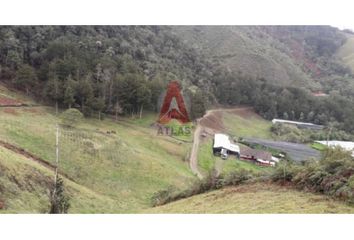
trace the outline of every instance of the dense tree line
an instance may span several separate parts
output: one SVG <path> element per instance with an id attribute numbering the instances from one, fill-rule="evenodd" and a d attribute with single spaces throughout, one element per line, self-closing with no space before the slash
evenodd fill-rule
<path id="1" fill-rule="evenodd" d="M 194 119 L 202 116 L 208 104 L 218 102 L 229 105 L 245 104 L 255 106 L 256 111 L 267 119 L 278 118 L 313 122 L 319 124 L 335 123 L 339 128 L 354 133 L 354 89 L 352 74 L 331 62 L 323 62 L 322 66 L 328 66 L 328 77 L 324 90 L 329 92 L 329 96 L 320 98 L 312 96 L 310 91 L 306 89 L 270 85 L 262 78 L 255 79 L 224 68 L 217 60 L 213 60 L 196 49 L 187 45 L 168 27 L 154 26 L 1 26 L 0 31 L 0 80 L 6 81 L 29 94 L 34 95 L 45 102 L 50 102 L 62 108 L 78 108 L 86 115 L 94 115 L 101 119 L 102 113 L 117 114 L 141 115 L 145 109 L 158 111 L 157 103 L 161 94 L 170 80 L 179 80 L 186 95 L 190 98 L 191 117 Z M 305 41 L 308 51 L 319 58 L 330 59 L 334 52 L 344 41 L 335 31 L 318 28 L 295 28 L 291 30 L 284 28 L 279 29 L 275 27 L 267 29 L 285 38 L 278 37 L 280 41 L 291 41 L 291 37 Z"/>
<path id="2" fill-rule="evenodd" d="M 168 27 L 146 26 L 1 26 L 0 31 L 0 77 L 2 81 L 7 81 L 18 88 L 47 102 L 57 103 L 62 108 L 78 108 L 86 115 L 97 113 L 99 117 L 104 113 L 141 115 L 144 109 L 157 110 L 158 97 L 170 80 L 179 80 L 184 89 L 192 87 L 198 91 L 188 91 L 191 95 L 191 102 L 197 112 L 201 112 L 204 107 L 205 101 L 200 99 L 200 95 L 207 96 L 208 87 L 212 74 L 213 64 L 194 50 L 185 44 L 170 31 Z"/>
<path id="3" fill-rule="evenodd" d="M 226 74 L 224 75 L 219 75 L 220 79 L 215 80 L 217 96 L 221 103 L 232 105 L 246 104 L 254 106 L 256 111 L 265 118 L 270 120 L 274 118 L 279 118 L 291 120 L 310 122 L 323 125 L 335 124 L 338 129 L 342 129 L 354 134 L 354 100 L 348 97 L 342 95 L 337 92 L 333 92 L 325 97 L 314 97 L 309 90 L 300 88 L 285 87 L 270 85 L 263 79 L 252 79 L 240 74 Z"/>

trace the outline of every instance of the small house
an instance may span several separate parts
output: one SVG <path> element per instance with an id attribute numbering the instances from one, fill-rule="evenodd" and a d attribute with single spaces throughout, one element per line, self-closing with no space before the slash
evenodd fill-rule
<path id="1" fill-rule="evenodd" d="M 248 148 L 244 148 L 246 149 L 242 149 L 240 156 L 242 160 L 243 159 L 248 160 L 253 162 L 258 165 L 267 166 L 274 166 L 275 164 L 275 162 L 271 154 L 271 153 L 264 151 L 256 149 Z"/>

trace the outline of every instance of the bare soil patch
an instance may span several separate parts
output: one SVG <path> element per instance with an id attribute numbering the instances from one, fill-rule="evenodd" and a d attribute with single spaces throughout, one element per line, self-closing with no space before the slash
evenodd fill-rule
<path id="1" fill-rule="evenodd" d="M 255 113 L 253 108 L 249 107 L 242 107 L 238 108 L 227 110 L 226 111 L 239 116 L 246 119 L 249 118 L 262 118 L 257 114 Z"/>
<path id="2" fill-rule="evenodd" d="M 223 114 L 222 111 L 217 111 L 209 110 L 206 115 L 199 121 L 200 125 L 206 128 L 212 129 L 216 131 L 222 131 L 225 129 L 223 123 L 222 118 Z"/>
<path id="3" fill-rule="evenodd" d="M 0 107 L 13 106 L 22 106 L 23 104 L 23 103 L 17 100 L 9 98 L 4 97 L 0 97 Z"/>
<path id="4" fill-rule="evenodd" d="M 6 110 L 5 108 L 3 112 L 9 114 L 17 116 L 20 114 L 14 109 L 12 108 L 6 108 Z"/>
<path id="5" fill-rule="evenodd" d="M 26 112 L 37 114 L 41 112 L 37 110 L 39 109 L 31 108 L 23 108 L 23 111 Z"/>

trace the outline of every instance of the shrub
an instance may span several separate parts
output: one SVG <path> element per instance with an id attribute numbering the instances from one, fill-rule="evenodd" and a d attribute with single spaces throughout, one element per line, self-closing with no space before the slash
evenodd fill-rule
<path id="1" fill-rule="evenodd" d="M 354 162 L 351 154 L 338 148 L 333 149 L 328 149 L 324 152 L 323 157 L 320 161 L 316 161 L 308 162 L 304 165 L 298 165 L 291 163 L 281 163 L 275 168 L 271 177 L 273 181 L 279 181 L 281 180 L 290 182 L 300 189 L 323 193 L 335 197 L 345 200 L 351 203 L 354 203 Z"/>
<path id="2" fill-rule="evenodd" d="M 278 163 L 271 175 L 271 179 L 274 181 L 292 181 L 298 172 L 300 166 L 295 165 L 294 163 L 286 161 Z"/>
<path id="3" fill-rule="evenodd" d="M 189 189 L 182 191 L 178 190 L 173 186 L 169 186 L 167 189 L 159 191 L 153 194 L 152 199 L 151 197 L 152 206 L 157 206 L 169 203 L 170 202 L 189 197 L 194 195 L 203 193 L 212 190 L 221 188 L 225 186 L 238 185 L 252 178 L 253 177 L 252 172 L 245 170 L 241 170 L 237 172 L 233 172 L 226 176 L 217 176 L 216 171 L 212 170 L 206 177 L 201 180 L 196 181 Z"/>
<path id="4" fill-rule="evenodd" d="M 51 204 L 50 208 L 49 213 L 54 214 L 67 213 L 70 206 L 69 198 L 65 191 L 64 184 L 62 178 L 58 177 L 57 181 L 50 193 L 50 204 Z"/>
<path id="5" fill-rule="evenodd" d="M 245 182 L 253 177 L 252 172 L 242 169 L 241 170 L 236 172 L 232 172 L 225 177 L 223 184 L 223 186 L 232 185 L 238 185 Z"/>
<path id="6" fill-rule="evenodd" d="M 348 185 L 353 191 L 354 189 L 354 175 L 352 175 L 348 180 Z"/>
<path id="7" fill-rule="evenodd" d="M 65 126 L 70 127 L 74 127 L 83 119 L 83 115 L 79 110 L 72 108 L 70 108 L 62 113 L 60 117 L 61 117 L 62 123 Z"/>

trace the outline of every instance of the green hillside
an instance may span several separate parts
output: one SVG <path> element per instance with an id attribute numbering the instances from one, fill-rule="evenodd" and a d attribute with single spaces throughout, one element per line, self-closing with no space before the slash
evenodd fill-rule
<path id="1" fill-rule="evenodd" d="M 354 72 L 354 34 L 348 34 L 348 38 L 345 43 L 345 44 L 340 47 L 342 48 L 339 48 L 336 54 L 338 58 L 339 58 L 346 64 L 350 67 L 353 72 Z"/>
<path id="2" fill-rule="evenodd" d="M 145 211 L 153 205 L 159 197 L 171 200 L 169 194 L 185 197 L 208 190 L 208 178 L 204 184 L 192 173 L 188 160 L 192 145 L 192 136 L 172 137 L 158 135 L 155 122 L 166 86 L 172 80 L 178 81 L 188 106 L 191 120 L 202 117 L 209 106 L 251 106 L 253 111 L 225 112 L 219 120 L 221 129 L 233 137 L 247 137 L 271 138 L 269 119 L 278 118 L 311 122 L 331 127 L 331 131 L 354 134 L 354 90 L 352 54 L 353 36 L 328 26 L 0 26 L 0 208 L 0 212 L 45 212 L 48 207 L 48 190 L 53 179 L 52 166 L 55 162 L 55 128 L 62 112 L 69 108 L 80 110 L 86 116 L 76 127 L 60 127 L 60 167 L 71 201 L 70 213 L 102 212 L 125 213 Z M 207 139 L 199 144 L 197 167 L 205 177 L 214 169 L 221 175 L 230 173 L 237 169 L 249 170 L 257 174 L 264 174 L 263 168 L 233 159 L 223 161 L 210 154 L 211 140 Z M 318 97 L 313 92 L 319 90 L 326 92 L 325 97 Z M 169 126 L 177 126 L 173 121 Z"/>
<path id="3" fill-rule="evenodd" d="M 183 190 L 188 188 L 196 179 L 189 169 L 188 164 L 185 160 L 189 150 L 189 144 L 166 136 L 157 136 L 156 129 L 149 126 L 156 120 L 148 116 L 146 122 L 151 122 L 146 126 L 128 118 L 123 118 L 118 122 L 108 118 L 102 121 L 91 119 L 85 119 L 79 126 L 69 129 L 61 128 L 60 137 L 60 170 L 77 183 L 70 183 L 69 188 L 73 185 L 73 190 L 69 190 L 73 198 L 73 206 L 69 212 L 132 212 L 151 206 L 152 197 L 155 192 L 173 186 L 177 189 Z M 5 191 L 0 198 L 7 205 L 6 212 L 43 212 L 47 205 L 42 206 L 48 197 L 46 192 L 52 171 L 45 169 L 41 166 L 22 156 L 1 148 L 0 167 L 6 170 L 0 176 L 0 190 Z M 51 163 L 55 162 L 55 124 L 60 120 L 55 116 L 55 112 L 52 108 L 42 107 L 25 107 L 21 108 L 0 108 L 0 139 L 21 148 Z M 26 189 L 26 178 L 34 179 L 30 185 L 36 190 L 20 191 L 22 187 Z M 74 192 L 74 185 L 78 188 L 86 189 L 86 193 Z M 108 199 L 106 206 L 94 198 Z M 12 186 L 18 183 L 17 192 L 11 192 Z M 91 201 L 92 206 L 88 206 Z"/>
<path id="4" fill-rule="evenodd" d="M 54 176 L 53 172 L 37 163 L 30 161 L 26 158 L 18 154 L 12 152 L 0 146 L 0 168 L 1 172 L 0 179 L 0 201 L 3 201 L 6 209 L 0 210 L 0 213 L 47 213 L 49 208 L 49 188 Z M 64 180 L 65 184 L 70 197 L 70 202 L 71 206 L 69 212 L 72 213 L 98 213 L 96 212 L 106 213 L 117 212 L 121 211 L 121 204 L 117 201 L 108 196 L 103 195 L 67 179 Z"/>
<path id="5" fill-rule="evenodd" d="M 176 80 L 180 83 L 183 93 L 188 96 L 191 119 L 199 118 L 212 105 L 218 104 L 231 105 L 252 105 L 263 118 L 270 119 L 288 116 L 289 120 L 300 120 L 300 116 L 304 116 L 311 122 L 325 125 L 332 121 L 340 122 L 340 129 L 354 132 L 352 111 L 354 87 L 353 75 L 343 60 L 336 55 L 347 41 L 348 34 L 330 26 L 1 26 L 0 31 L 0 79 L 12 88 L 19 89 L 43 103 L 52 105 L 56 103 L 63 109 L 70 107 L 78 108 L 84 115 L 89 117 L 107 114 L 139 115 L 147 111 L 157 112 L 160 96 L 170 81 Z M 329 100 L 314 97 L 312 92 L 320 90 L 328 94 Z"/>
<path id="6" fill-rule="evenodd" d="M 209 51 L 215 61 L 219 62 L 236 72 L 240 72 L 253 77 L 262 77 L 269 80 L 273 83 L 281 85 L 289 85 L 291 84 L 299 86 L 303 84 L 314 87 L 317 87 L 310 79 L 287 53 L 286 46 L 275 39 L 258 27 L 233 27 L 211 26 L 209 27 L 197 27 L 193 28 L 187 27 L 181 28 L 177 27 L 176 30 L 182 38 L 186 38 L 193 46 L 204 51 Z"/>
<path id="7" fill-rule="evenodd" d="M 228 187 L 221 190 L 212 191 L 207 193 L 195 196 L 145 211 L 147 213 L 213 213 L 217 214 L 228 213 L 253 213 L 257 214 L 264 213 L 308 213 L 354 213 L 354 208 L 342 202 L 332 200 L 324 196 L 304 192 L 300 192 L 290 188 L 274 185 L 267 183 L 257 183 L 255 184 L 248 184 L 235 187 Z"/>
<path id="8" fill-rule="evenodd" d="M 256 78 L 261 77 L 273 84 L 287 86 L 308 87 L 311 89 L 321 89 L 323 84 L 327 84 L 323 81 L 328 75 L 333 74 L 335 62 L 334 52 L 342 45 L 346 36 L 337 29 L 327 26 L 196 26 L 194 27 L 174 27 L 174 31 L 190 45 L 197 49 L 210 55 L 214 61 L 219 63 L 232 71 Z"/>

